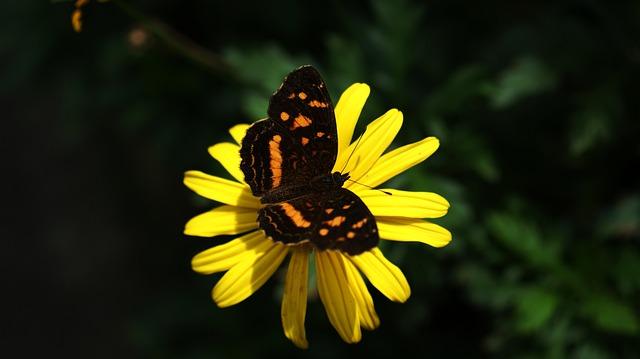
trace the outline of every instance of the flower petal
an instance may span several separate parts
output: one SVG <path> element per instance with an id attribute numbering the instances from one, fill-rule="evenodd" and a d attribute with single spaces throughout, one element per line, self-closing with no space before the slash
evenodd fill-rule
<path id="1" fill-rule="evenodd" d="M 446 229 L 436 224 L 418 219 L 395 217 L 377 217 L 376 222 L 378 227 L 380 238 L 391 240 L 409 242 L 421 242 L 436 247 L 442 247 L 448 244 L 452 238 L 451 233 Z"/>
<path id="2" fill-rule="evenodd" d="M 258 290 L 277 269 L 288 253 L 288 247 L 280 243 L 276 242 L 270 241 L 270 246 L 263 252 L 248 256 L 229 270 L 224 275 L 215 286 L 212 291 L 212 296 L 214 300 L 219 307 L 227 307 L 238 303 L 245 299 Z"/>
<path id="3" fill-rule="evenodd" d="M 379 190 L 368 190 L 358 191 L 357 195 L 359 196 L 370 210 L 374 216 L 397 216 L 415 218 L 436 218 L 444 216 L 447 212 L 449 207 L 448 201 L 438 194 L 429 192 L 420 192 L 404 191 L 392 189 L 382 189 L 386 192 L 391 193 L 391 196 Z"/>
<path id="4" fill-rule="evenodd" d="M 257 254 L 262 253 L 269 247 L 272 241 L 266 237 L 262 231 L 254 231 L 223 244 L 210 248 L 195 255 L 191 261 L 192 269 L 196 272 L 203 274 L 210 274 L 227 270 L 248 257 L 255 257 Z"/>
<path id="5" fill-rule="evenodd" d="M 420 141 L 407 145 L 398 148 L 385 154 L 377 160 L 368 172 L 358 179 L 358 182 L 374 187 L 379 185 L 419 163 L 423 161 L 435 152 L 439 146 L 439 140 L 434 137 L 429 137 Z M 367 187 L 352 183 L 352 190 L 363 189 Z"/>
<path id="6" fill-rule="evenodd" d="M 258 198 L 254 197 L 248 187 L 237 182 L 206 174 L 199 171 L 186 171 L 184 178 L 184 184 L 199 195 L 212 200 L 224 203 L 229 205 L 256 209 L 261 207 Z"/>
<path id="7" fill-rule="evenodd" d="M 350 260 L 345 260 L 344 262 L 350 287 L 358 308 L 358 314 L 361 326 L 368 330 L 372 330 L 378 327 L 380 323 L 380 321 L 375 311 L 373 300 L 361 275 Z"/>
<path id="8" fill-rule="evenodd" d="M 400 269 L 386 259 L 377 247 L 371 250 L 355 256 L 348 256 L 352 261 L 369 280 L 381 293 L 394 302 L 405 302 L 410 295 L 410 288 L 406 279 Z"/>
<path id="9" fill-rule="evenodd" d="M 386 149 L 392 142 L 401 127 L 403 120 L 403 116 L 401 112 L 396 109 L 392 109 L 368 125 L 366 130 L 361 140 L 357 140 L 342 153 L 334 168 L 336 170 L 340 171 L 346 162 L 346 165 L 344 172 L 348 172 L 355 181 L 359 181 L 360 178 L 365 175 Z M 347 182 L 349 187 L 353 182 Z"/>
<path id="10" fill-rule="evenodd" d="M 244 137 L 248 128 L 252 125 L 249 124 L 238 124 L 229 129 L 229 132 L 234 139 L 238 145 L 241 145 L 242 140 Z"/>
<path id="11" fill-rule="evenodd" d="M 355 343 L 361 340 L 361 334 L 356 302 L 350 289 L 343 257 L 340 253 L 331 251 L 315 251 L 318 291 L 330 321 L 343 340 L 348 343 Z"/>
<path id="12" fill-rule="evenodd" d="M 240 148 L 238 145 L 226 142 L 222 143 L 219 143 L 208 148 L 210 155 L 222 164 L 222 165 L 235 179 L 241 183 L 244 183 L 244 176 L 240 168 L 240 163 L 241 161 L 239 152 Z"/>
<path id="13" fill-rule="evenodd" d="M 297 346 L 304 349 L 308 348 L 304 325 L 306 313 L 307 297 L 308 273 L 308 250 L 293 248 L 292 253 L 287 272 L 281 309 L 281 315 L 282 323 L 285 335 L 288 338 Z"/>
<path id="14" fill-rule="evenodd" d="M 349 146 L 358 119 L 365 103 L 370 93 L 370 89 L 367 84 L 359 83 L 354 83 L 342 93 L 335 108 L 335 114 L 337 126 L 338 142 L 338 156 Z"/>
<path id="15" fill-rule="evenodd" d="M 257 216 L 256 210 L 246 208 L 224 205 L 196 216 L 189 220 L 185 226 L 184 233 L 188 235 L 207 237 L 211 237 L 219 235 L 226 235 L 242 233 L 259 227 L 256 220 Z"/>

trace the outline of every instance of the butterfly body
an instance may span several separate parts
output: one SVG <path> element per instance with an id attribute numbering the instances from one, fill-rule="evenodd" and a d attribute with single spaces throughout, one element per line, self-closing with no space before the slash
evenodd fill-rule
<path id="1" fill-rule="evenodd" d="M 269 118 L 256 122 L 248 129 L 241 146 L 241 169 L 254 195 L 260 197 L 264 206 L 258 211 L 259 226 L 274 240 L 291 245 L 310 242 L 319 250 L 329 249 L 338 250 L 351 254 L 359 254 L 374 247 L 379 240 L 375 218 L 357 195 L 342 186 L 349 178 L 349 173 L 332 172 L 337 156 L 337 131 L 333 106 L 324 82 L 317 71 L 312 66 L 303 66 L 288 75 L 281 86 L 271 97 L 268 112 Z"/>

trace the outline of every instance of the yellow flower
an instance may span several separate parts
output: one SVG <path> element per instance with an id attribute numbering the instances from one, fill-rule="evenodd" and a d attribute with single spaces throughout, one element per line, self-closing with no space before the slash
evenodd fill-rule
<path id="1" fill-rule="evenodd" d="M 345 342 L 354 343 L 361 340 L 361 328 L 372 330 L 380 324 L 372 299 L 362 274 L 385 296 L 395 302 L 405 302 L 410 295 L 410 287 L 401 270 L 385 258 L 378 248 L 353 256 L 336 250 L 317 251 L 308 243 L 292 246 L 273 241 L 258 228 L 257 211 L 261 205 L 244 181 L 240 166 L 239 146 L 249 124 L 235 125 L 230 132 L 236 143 L 219 143 L 209 148 L 209 152 L 238 181 L 232 181 L 196 171 L 185 172 L 184 184 L 201 196 L 225 204 L 191 219 L 186 225 L 184 234 L 207 237 L 226 235 L 244 234 L 237 238 L 199 253 L 192 260 L 192 269 L 199 273 L 206 274 L 227 271 L 212 290 L 213 301 L 220 307 L 227 307 L 241 302 L 260 288 L 290 253 L 282 302 L 281 315 L 285 335 L 299 347 L 304 348 L 308 346 L 304 327 L 307 299 L 309 255 L 315 256 L 318 291 L 330 321 Z M 351 141 L 356 123 L 370 91 L 367 85 L 357 83 L 348 88 L 341 96 L 335 109 L 338 134 L 338 156 L 333 170 L 347 172 L 360 183 L 375 187 L 426 159 L 439 147 L 439 140 L 429 137 L 383 154 L 400 129 L 403 119 L 401 111 L 392 109 L 368 125 L 357 147 Z M 442 196 L 428 192 L 411 192 L 385 188 L 391 195 L 351 182 L 346 182 L 345 186 L 361 198 L 376 218 L 380 238 L 384 240 L 420 242 L 436 247 L 446 246 L 452 238 L 449 231 L 422 218 L 439 218 L 447 213 L 449 204 Z"/>

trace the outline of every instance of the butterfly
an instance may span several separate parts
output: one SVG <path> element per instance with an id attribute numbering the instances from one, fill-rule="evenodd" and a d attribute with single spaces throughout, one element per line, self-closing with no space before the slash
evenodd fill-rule
<path id="1" fill-rule="evenodd" d="M 241 145 L 241 171 L 254 196 L 259 197 L 264 205 L 258 212 L 258 222 L 261 229 L 274 240 L 289 245 L 310 243 L 319 250 L 338 250 L 351 255 L 356 255 L 375 247 L 379 240 L 377 225 L 374 216 L 358 196 L 342 186 L 349 178 L 349 173 L 332 172 L 338 153 L 337 129 L 334 109 L 324 81 L 314 67 L 306 65 L 291 72 L 272 96 L 268 108 L 268 118 L 255 122 L 247 131 Z"/>

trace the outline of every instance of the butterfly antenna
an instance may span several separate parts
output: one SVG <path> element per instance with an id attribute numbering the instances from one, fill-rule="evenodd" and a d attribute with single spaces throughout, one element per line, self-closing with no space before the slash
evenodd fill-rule
<path id="1" fill-rule="evenodd" d="M 347 181 L 350 181 L 357 184 L 367 187 L 367 188 L 375 190 L 380 191 L 385 194 L 388 195 L 392 195 L 392 193 L 381 189 L 375 188 L 370 186 L 356 181 L 351 179 L 347 179 Z"/>
<path id="2" fill-rule="evenodd" d="M 363 136 L 361 135 L 360 135 L 357 140 L 353 150 L 352 151 L 349 156 L 343 167 L 340 172 L 341 173 L 343 173 L 349 162 L 351 158 L 359 144 L 359 143 Z"/>

